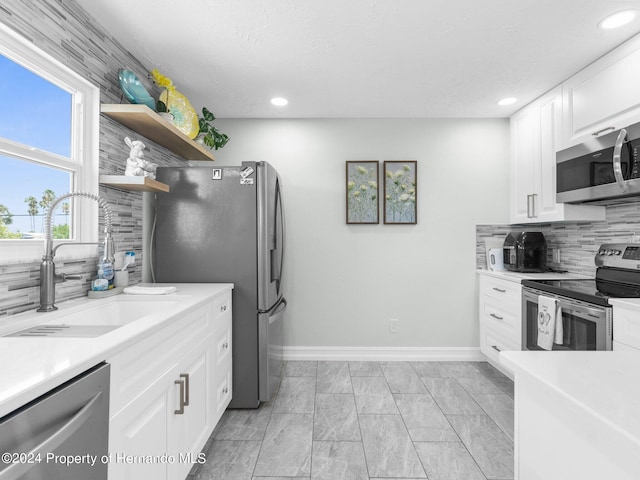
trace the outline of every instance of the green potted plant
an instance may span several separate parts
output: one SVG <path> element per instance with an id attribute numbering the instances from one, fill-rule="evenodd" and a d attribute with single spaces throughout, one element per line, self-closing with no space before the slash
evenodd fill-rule
<path id="1" fill-rule="evenodd" d="M 210 123 L 215 120 L 215 116 L 206 107 L 202 107 L 202 116 L 198 116 L 199 127 L 200 131 L 198 139 L 202 143 L 206 145 L 210 148 L 214 148 L 216 150 L 225 146 L 229 139 L 227 135 L 220 132 Z"/>

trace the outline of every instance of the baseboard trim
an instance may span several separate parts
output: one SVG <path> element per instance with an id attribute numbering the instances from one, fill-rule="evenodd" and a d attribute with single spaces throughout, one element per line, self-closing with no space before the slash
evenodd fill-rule
<path id="1" fill-rule="evenodd" d="M 286 346 L 283 350 L 284 360 L 329 361 L 487 361 L 478 347 L 460 347 L 456 348 L 442 347 L 346 347 L 308 346 Z"/>

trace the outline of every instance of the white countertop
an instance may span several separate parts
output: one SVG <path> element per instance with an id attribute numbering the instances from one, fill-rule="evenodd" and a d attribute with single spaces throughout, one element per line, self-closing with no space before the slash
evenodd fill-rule
<path id="1" fill-rule="evenodd" d="M 523 273 L 508 271 L 494 271 L 483 269 L 476 270 L 477 274 L 487 275 L 508 280 L 520 282 L 523 280 L 558 280 L 581 279 L 590 279 L 591 277 L 586 275 L 573 273 L 557 273 L 553 272 L 537 273 Z"/>
<path id="2" fill-rule="evenodd" d="M 527 375 L 543 383 L 572 401 L 578 408 L 600 420 L 604 426 L 614 429 L 640 447 L 640 352 L 619 351 L 581 352 L 543 352 L 509 351 L 499 353 L 499 361 L 514 372 L 517 380 L 519 375 Z"/>
<path id="3" fill-rule="evenodd" d="M 159 313 L 118 328 L 108 333 L 94 338 L 36 338 L 0 337 L 0 418 L 10 412 L 112 356 L 123 349 L 145 338 L 151 333 L 159 329 L 179 312 L 193 310 L 213 298 L 233 288 L 233 284 L 171 284 L 177 287 L 178 293 L 162 297 L 177 301 Z M 49 321 L 54 314 L 28 312 L 10 317 L 3 322 L 0 334 L 10 333 Z M 97 300 L 85 298 L 59 303 L 59 312 L 72 311 L 80 305 L 95 306 L 108 301 L 112 297 Z M 158 296 L 144 295 L 151 301 L 164 301 Z M 125 295 L 133 298 L 142 296 Z"/>
<path id="4" fill-rule="evenodd" d="M 631 309 L 640 311 L 640 298 L 609 298 L 609 303 L 613 306 L 619 306 Z"/>

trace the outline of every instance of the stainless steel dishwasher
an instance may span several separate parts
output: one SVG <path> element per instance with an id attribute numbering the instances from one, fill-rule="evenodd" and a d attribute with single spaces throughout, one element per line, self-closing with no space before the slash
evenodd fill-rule
<path id="1" fill-rule="evenodd" d="M 103 363 L 87 371 L 0 419 L 0 480 L 107 480 L 108 452 L 109 389 L 110 366 Z"/>

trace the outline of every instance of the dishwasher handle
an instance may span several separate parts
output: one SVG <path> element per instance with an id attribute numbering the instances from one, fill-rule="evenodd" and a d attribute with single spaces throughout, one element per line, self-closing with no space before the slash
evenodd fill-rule
<path id="1" fill-rule="evenodd" d="M 101 390 L 95 395 L 71 418 L 59 429 L 26 454 L 29 456 L 46 455 L 46 452 L 52 452 L 72 436 L 91 416 L 102 396 Z M 17 462 L 4 469 L 0 474 L 0 480 L 16 480 L 34 466 L 27 462 Z"/>

